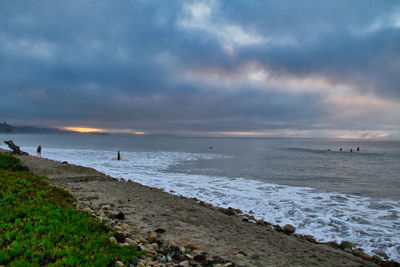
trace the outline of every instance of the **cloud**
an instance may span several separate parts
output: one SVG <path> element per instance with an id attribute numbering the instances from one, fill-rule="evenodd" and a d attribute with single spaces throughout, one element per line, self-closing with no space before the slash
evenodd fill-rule
<path id="1" fill-rule="evenodd" d="M 400 131 L 399 107 L 400 103 L 400 4 L 396 1 L 364 1 L 358 0 L 323 3 L 319 1 L 299 1 L 292 3 L 273 1 L 137 1 L 133 2 L 117 1 L 112 3 L 87 0 L 63 2 L 43 1 L 0 2 L 0 96 L 2 100 L 0 110 L 5 120 L 60 126 L 83 126 L 106 129 L 133 129 L 147 132 L 190 133 L 257 133 L 267 135 L 281 131 L 282 135 L 303 134 L 316 135 L 317 131 L 325 136 L 324 131 L 367 131 L 389 136 Z"/>

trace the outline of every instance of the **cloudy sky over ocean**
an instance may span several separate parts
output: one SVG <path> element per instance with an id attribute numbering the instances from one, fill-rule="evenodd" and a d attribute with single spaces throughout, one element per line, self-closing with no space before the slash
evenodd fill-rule
<path id="1" fill-rule="evenodd" d="M 0 119 L 14 124 L 59 127 L 90 127 L 109 131 L 224 136 L 343 137 L 377 137 L 400 138 L 400 1 L 355 0 L 337 1 L 254 1 L 155 1 L 151 0 L 123 1 L 49 1 L 0 1 Z"/>

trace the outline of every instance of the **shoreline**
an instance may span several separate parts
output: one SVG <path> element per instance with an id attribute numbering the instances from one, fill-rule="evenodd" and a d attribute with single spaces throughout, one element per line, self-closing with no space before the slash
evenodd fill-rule
<path id="1" fill-rule="evenodd" d="M 34 156 L 17 156 L 35 174 L 47 176 L 53 184 L 71 192 L 77 200 L 78 209 L 89 211 L 96 217 L 106 219 L 115 229 L 126 231 L 133 235 L 146 236 L 151 232 L 162 229 L 166 231 L 159 234 L 159 238 L 165 242 L 176 243 L 178 247 L 196 248 L 194 254 L 206 253 L 207 258 L 221 257 L 227 261 L 231 261 L 240 266 L 285 266 L 289 265 L 302 266 L 314 265 L 321 266 L 336 266 L 340 265 L 353 266 L 377 266 L 370 261 L 371 257 L 358 250 L 347 249 L 347 252 L 337 248 L 337 244 L 333 242 L 329 245 L 316 242 L 313 237 L 294 234 L 283 234 L 281 227 L 262 221 L 252 222 L 251 215 L 240 214 L 238 210 L 218 208 L 198 200 L 170 194 L 162 190 L 149 187 L 130 181 L 116 179 L 101 173 L 91 168 L 68 164 Z M 122 222 L 110 219 L 107 215 L 121 211 L 126 215 L 126 219 Z M 352 254 L 358 254 L 358 258 Z M 363 260 L 362 256 L 369 261 Z M 375 261 L 379 260 L 374 256 Z"/>

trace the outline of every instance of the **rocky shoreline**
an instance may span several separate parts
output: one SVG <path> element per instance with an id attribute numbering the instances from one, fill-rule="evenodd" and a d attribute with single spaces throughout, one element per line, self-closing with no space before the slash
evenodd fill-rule
<path id="1" fill-rule="evenodd" d="M 118 180 L 103 174 L 93 169 L 32 156 L 19 156 L 22 162 L 35 174 L 47 176 L 55 186 L 60 187 L 70 192 L 76 199 L 76 208 L 91 213 L 97 220 L 103 220 L 118 232 L 110 240 L 123 246 L 136 245 L 147 254 L 136 260 L 138 266 L 311 266 L 400 266 L 397 262 L 387 260 L 387 255 L 381 251 L 375 251 L 375 255 L 368 255 L 350 242 L 345 241 L 340 244 L 335 242 L 319 243 L 312 236 L 296 234 L 295 227 L 290 225 L 280 226 L 256 219 L 250 214 L 243 214 L 240 210 L 215 207 L 202 201 L 169 194 L 159 189 L 152 188 L 127 180 Z M 116 262 L 120 267 L 125 265 L 121 262 Z"/>

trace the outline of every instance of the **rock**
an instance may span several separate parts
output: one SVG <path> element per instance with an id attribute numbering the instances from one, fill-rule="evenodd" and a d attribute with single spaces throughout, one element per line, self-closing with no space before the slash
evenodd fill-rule
<path id="1" fill-rule="evenodd" d="M 153 243 L 156 242 L 157 242 L 158 238 L 158 237 L 157 233 L 153 232 L 150 232 L 148 235 L 148 240 Z"/>
<path id="2" fill-rule="evenodd" d="M 355 244 L 351 242 L 347 241 L 342 241 L 339 246 L 340 246 L 340 248 L 344 250 L 345 248 L 349 248 L 351 249 L 356 246 L 355 245 Z"/>
<path id="3" fill-rule="evenodd" d="M 366 253 L 362 251 L 362 252 L 359 253 L 359 257 L 360 257 L 365 260 L 370 261 L 371 260 L 371 256 Z"/>
<path id="4" fill-rule="evenodd" d="M 121 231 L 124 229 L 122 227 L 118 226 L 114 226 L 113 229 L 117 231 Z"/>
<path id="5" fill-rule="evenodd" d="M 154 231 L 157 233 L 165 233 L 166 231 L 166 230 L 162 228 L 158 228 Z"/>
<path id="6" fill-rule="evenodd" d="M 179 266 L 184 267 L 188 267 L 189 265 L 189 261 L 183 261 L 179 263 Z"/>
<path id="7" fill-rule="evenodd" d="M 95 210 L 99 210 L 100 206 L 98 203 L 91 203 L 90 206 L 91 209 Z"/>
<path id="8" fill-rule="evenodd" d="M 290 234 L 294 233 L 296 229 L 293 225 L 289 224 L 285 224 L 287 225 L 284 225 L 283 229 L 284 233 L 289 234 Z"/>
<path id="9" fill-rule="evenodd" d="M 141 262 L 139 262 L 137 266 L 140 267 L 145 267 L 145 264 Z"/>
<path id="10" fill-rule="evenodd" d="M 374 250 L 373 252 L 377 255 L 382 257 L 386 259 L 388 258 L 388 256 L 385 252 L 378 250 Z"/>
<path id="11" fill-rule="evenodd" d="M 141 243 L 148 243 L 148 240 L 142 237 L 140 237 L 139 240 Z"/>
<path id="12" fill-rule="evenodd" d="M 353 249 L 353 254 L 356 256 L 368 261 L 371 260 L 371 256 L 366 253 L 363 251 L 361 250 L 363 249 L 355 248 L 357 249 Z"/>
<path id="13" fill-rule="evenodd" d="M 126 238 L 124 234 L 121 232 L 115 232 L 114 235 L 115 239 L 119 242 L 117 243 L 124 243 L 126 242 Z"/>
<path id="14" fill-rule="evenodd" d="M 158 249 L 159 247 L 157 243 L 153 243 L 150 245 L 152 249 Z"/>
<path id="15" fill-rule="evenodd" d="M 98 195 L 94 194 L 90 194 L 87 196 L 86 197 L 87 200 L 97 199 L 100 197 Z"/>
<path id="16" fill-rule="evenodd" d="M 235 215 L 235 213 L 232 208 L 224 209 L 226 208 L 219 208 L 218 210 L 223 213 L 229 216 Z"/>
<path id="17" fill-rule="evenodd" d="M 196 250 L 200 248 L 196 246 L 191 244 L 189 244 L 184 247 L 187 248 L 193 251 L 194 250 Z"/>
<path id="18" fill-rule="evenodd" d="M 93 211 L 88 207 L 86 207 L 82 210 L 90 213 Z"/>
<path id="19" fill-rule="evenodd" d="M 105 210 L 111 210 L 112 209 L 111 205 L 104 205 L 103 208 Z"/>
<path id="20" fill-rule="evenodd" d="M 171 239 L 168 239 L 167 242 L 168 246 L 174 247 L 178 246 L 177 245 L 175 241 Z"/>
<path id="21" fill-rule="evenodd" d="M 371 261 L 378 264 L 382 264 L 383 262 L 383 261 L 379 256 L 375 255 L 373 255 L 371 259 Z"/>
<path id="22" fill-rule="evenodd" d="M 114 218 L 119 220 L 123 220 L 125 217 L 124 213 L 120 211 L 120 212 L 117 213 Z"/>
<path id="23" fill-rule="evenodd" d="M 352 249 L 349 247 L 347 247 L 343 249 L 343 251 L 351 254 L 353 253 Z"/>
<path id="24" fill-rule="evenodd" d="M 120 267 L 126 266 L 120 261 L 116 261 L 115 264 L 116 265 Z"/>
<path id="25" fill-rule="evenodd" d="M 238 252 L 238 253 L 244 256 L 247 256 L 247 253 L 245 251 L 241 250 Z"/>
<path id="26" fill-rule="evenodd" d="M 315 244 L 319 244 L 318 243 L 312 235 L 304 235 L 305 239 L 310 242 Z"/>
<path id="27" fill-rule="evenodd" d="M 339 244 L 337 242 L 333 241 L 330 241 L 326 243 L 328 245 L 335 248 L 340 248 Z"/>
<path id="28" fill-rule="evenodd" d="M 118 243 L 117 239 L 113 236 L 109 238 L 109 241 L 113 243 L 118 244 Z"/>
<path id="29" fill-rule="evenodd" d="M 198 262 L 201 263 L 205 263 L 206 261 L 206 256 L 203 254 L 198 254 L 200 255 L 195 255 L 193 259 Z"/>
<path id="30" fill-rule="evenodd" d="M 261 220 L 257 220 L 256 223 L 256 224 L 264 226 L 264 221 L 260 219 Z"/>
<path id="31" fill-rule="evenodd" d="M 281 232 L 283 232 L 283 229 L 280 227 L 282 226 L 280 226 L 276 224 L 277 225 L 273 225 L 273 227 L 276 231 Z"/>
<path id="32" fill-rule="evenodd" d="M 131 245 L 134 246 L 138 245 L 136 244 L 138 243 L 130 238 L 126 238 L 126 242 Z"/>
<path id="33" fill-rule="evenodd" d="M 127 224 L 125 223 L 124 223 L 120 225 L 122 226 L 120 227 L 127 229 L 131 227 Z"/>
<path id="34" fill-rule="evenodd" d="M 237 213 L 243 213 L 242 210 L 238 209 L 232 209 Z"/>

